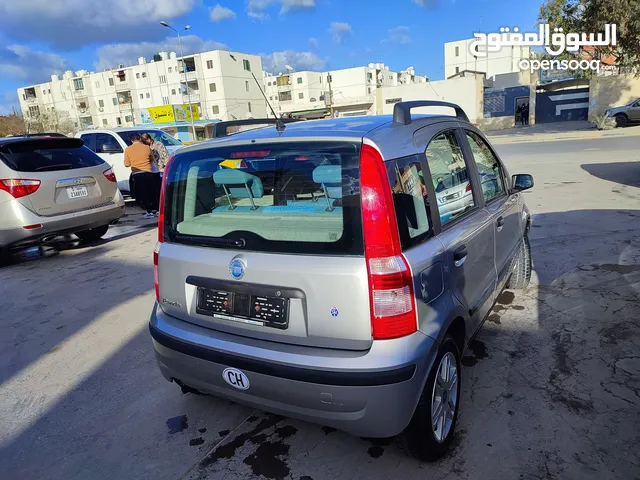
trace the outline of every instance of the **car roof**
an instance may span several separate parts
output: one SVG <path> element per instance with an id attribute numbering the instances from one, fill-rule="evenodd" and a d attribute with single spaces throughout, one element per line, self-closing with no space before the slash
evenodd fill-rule
<path id="1" fill-rule="evenodd" d="M 154 130 L 159 131 L 163 131 L 157 127 L 147 126 L 136 126 L 134 127 L 129 127 L 107 128 L 91 129 L 78 132 L 78 134 L 99 133 L 110 132 L 115 133 L 129 131 L 139 131 L 143 130 L 148 131 Z"/>
<path id="2" fill-rule="evenodd" d="M 308 139 L 312 141 L 325 140 L 337 140 L 354 141 L 369 138 L 380 147 L 384 156 L 393 155 L 397 157 L 414 154 L 416 149 L 413 143 L 413 134 L 418 129 L 434 123 L 445 122 L 460 122 L 461 120 L 453 116 L 437 114 L 427 114 L 423 115 L 412 115 L 412 123 L 408 125 L 393 123 L 393 115 L 359 116 L 334 118 L 291 123 L 287 124 L 285 130 L 279 133 L 275 126 L 270 126 L 247 130 L 216 139 L 203 142 L 181 149 L 182 154 L 192 151 L 201 150 L 218 146 L 240 144 L 250 142 L 267 142 L 280 140 L 284 141 L 296 139 Z"/>

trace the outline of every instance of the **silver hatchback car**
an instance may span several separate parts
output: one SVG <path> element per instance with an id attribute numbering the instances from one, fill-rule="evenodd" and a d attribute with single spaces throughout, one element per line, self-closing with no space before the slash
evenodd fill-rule
<path id="1" fill-rule="evenodd" d="M 162 374 L 188 392 L 205 392 L 272 412 L 337 428 L 363 437 L 398 437 L 405 450 L 424 461 L 441 457 L 452 440 L 460 402 L 460 357 L 483 323 L 503 287 L 525 288 L 531 275 L 531 258 L 527 234 L 531 219 L 520 192 L 534 185 L 530 174 L 510 177 L 495 151 L 457 105 L 440 102 L 422 101 L 396 103 L 393 115 L 312 121 L 250 131 L 180 150 L 165 171 L 158 241 L 154 256 L 156 301 L 149 328 Z M 468 207 L 454 215 L 437 200 L 437 179 L 446 175 L 453 182 L 468 182 L 472 195 Z M 413 107 L 452 106 L 457 116 L 411 116 Z"/>
<path id="2" fill-rule="evenodd" d="M 13 137 L 0 140 L 0 253 L 6 256 L 10 250 L 41 243 L 61 234 L 73 233 L 83 240 L 96 240 L 105 234 L 110 224 L 118 220 L 124 213 L 124 201 L 116 185 L 116 180 L 111 167 L 86 147 L 81 139 L 62 137 Z"/>

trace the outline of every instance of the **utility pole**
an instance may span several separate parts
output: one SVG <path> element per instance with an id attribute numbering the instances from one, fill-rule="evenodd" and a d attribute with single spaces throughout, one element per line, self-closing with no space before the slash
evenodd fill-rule
<path id="1" fill-rule="evenodd" d="M 327 80 L 328 82 L 328 102 L 326 102 L 329 107 L 330 111 L 330 115 L 332 119 L 334 116 L 333 100 L 332 93 L 332 77 L 330 72 L 329 71 Z"/>
<path id="2" fill-rule="evenodd" d="M 191 26 L 189 25 L 185 26 L 181 31 L 177 30 L 171 26 L 165 21 L 161 21 L 160 24 L 165 27 L 169 28 L 177 33 L 179 45 L 182 69 L 184 74 L 185 87 L 187 91 L 188 100 L 189 104 L 189 111 L 193 136 L 193 142 L 197 141 L 196 128 L 195 130 L 194 117 L 193 106 L 192 106 L 190 93 L 187 76 L 186 65 L 184 59 L 183 50 L 180 33 L 182 31 L 190 30 Z"/>

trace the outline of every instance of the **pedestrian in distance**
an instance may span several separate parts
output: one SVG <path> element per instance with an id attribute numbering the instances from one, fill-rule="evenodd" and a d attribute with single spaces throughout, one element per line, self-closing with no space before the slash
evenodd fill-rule
<path id="1" fill-rule="evenodd" d="M 154 160 L 156 164 L 158 172 L 155 176 L 156 182 L 154 188 L 155 188 L 154 195 L 157 196 L 159 202 L 162 180 L 162 175 L 170 157 L 168 151 L 163 143 L 155 139 L 148 133 L 141 134 L 141 139 L 143 143 L 149 146 L 154 156 Z"/>
<path id="2" fill-rule="evenodd" d="M 136 201 L 139 207 L 145 210 L 144 218 L 153 218 L 158 210 L 159 199 L 159 195 L 156 195 L 158 170 L 153 153 L 148 145 L 142 143 L 139 133 L 131 135 L 131 145 L 125 149 L 124 156 L 124 166 L 131 167 L 130 184 L 130 188 L 134 193 Z"/>
<path id="3" fill-rule="evenodd" d="M 528 125 L 529 119 L 529 105 L 528 103 L 523 106 L 522 117 L 523 121 L 523 125 Z"/>

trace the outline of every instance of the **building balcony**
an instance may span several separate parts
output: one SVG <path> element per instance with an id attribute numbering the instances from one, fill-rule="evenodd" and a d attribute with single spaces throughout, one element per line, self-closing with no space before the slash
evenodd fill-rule
<path id="1" fill-rule="evenodd" d="M 185 92 L 182 97 L 182 101 L 184 104 L 188 104 L 189 102 L 194 103 L 198 103 L 200 100 L 200 94 L 198 93 L 193 92 L 188 95 Z"/>
<path id="2" fill-rule="evenodd" d="M 38 101 L 37 97 L 33 96 L 27 96 L 25 101 L 28 103 L 33 104 L 38 102 Z"/>
<path id="3" fill-rule="evenodd" d="M 115 89 L 117 92 L 122 91 L 131 90 L 131 86 L 128 80 L 121 81 L 117 78 L 115 81 Z"/>
<path id="4" fill-rule="evenodd" d="M 122 102 L 118 104 L 119 111 L 122 112 L 129 113 L 132 111 L 133 107 L 132 103 L 130 102 Z"/>
<path id="5" fill-rule="evenodd" d="M 185 73 L 181 72 L 180 75 L 181 82 L 197 81 L 197 72 L 195 71 L 189 71 Z"/>

